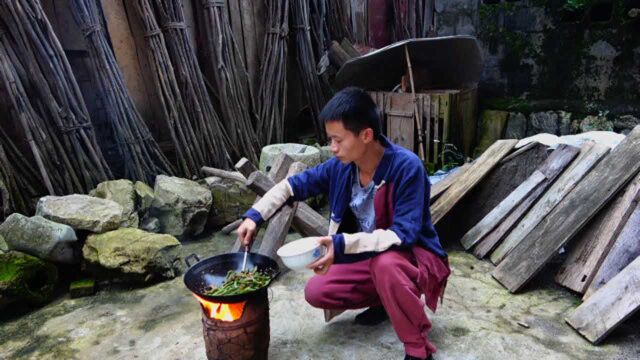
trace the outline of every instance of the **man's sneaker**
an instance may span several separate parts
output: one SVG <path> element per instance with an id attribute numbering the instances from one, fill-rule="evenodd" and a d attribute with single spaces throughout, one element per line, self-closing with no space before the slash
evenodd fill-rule
<path id="1" fill-rule="evenodd" d="M 378 306 L 374 307 L 371 307 L 359 314 L 355 318 L 355 323 L 360 325 L 371 326 L 377 325 L 384 321 L 388 319 L 388 316 L 383 306 Z"/>

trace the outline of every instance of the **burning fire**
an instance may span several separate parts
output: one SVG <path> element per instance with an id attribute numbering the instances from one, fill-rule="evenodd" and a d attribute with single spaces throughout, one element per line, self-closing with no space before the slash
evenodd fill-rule
<path id="1" fill-rule="evenodd" d="M 235 321 L 241 317 L 243 313 L 246 301 L 237 303 L 230 303 L 230 304 L 210 302 L 194 294 L 194 295 L 201 304 L 208 314 L 209 318 L 227 322 Z"/>

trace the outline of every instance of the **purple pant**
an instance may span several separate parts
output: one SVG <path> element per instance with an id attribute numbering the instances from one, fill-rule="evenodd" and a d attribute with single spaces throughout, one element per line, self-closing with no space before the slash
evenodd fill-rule
<path id="1" fill-rule="evenodd" d="M 348 264 L 336 264 L 331 266 L 327 274 L 312 277 L 307 284 L 305 290 L 305 297 L 308 303 L 315 307 L 325 309 L 358 309 L 382 304 L 387 312 L 398 337 L 403 343 L 407 354 L 423 359 L 436 351 L 436 347 L 427 339 L 427 334 L 431 327 L 431 323 L 424 310 L 425 303 L 419 297 L 424 292 L 433 311 L 438 297 L 442 295 L 450 271 L 447 261 L 425 250 L 420 250 L 420 253 L 389 250 L 370 259 Z M 415 259 L 419 259 L 420 265 Z"/>

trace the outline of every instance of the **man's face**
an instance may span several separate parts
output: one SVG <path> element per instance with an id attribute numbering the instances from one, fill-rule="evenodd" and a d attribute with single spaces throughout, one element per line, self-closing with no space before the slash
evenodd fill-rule
<path id="1" fill-rule="evenodd" d="M 342 162 L 346 164 L 362 158 L 366 151 L 366 145 L 373 140 L 373 130 L 369 128 L 362 130 L 359 134 L 355 134 L 344 127 L 342 121 L 337 120 L 335 121 L 330 121 L 325 123 L 325 127 L 330 144 L 330 148 L 333 154 Z"/>

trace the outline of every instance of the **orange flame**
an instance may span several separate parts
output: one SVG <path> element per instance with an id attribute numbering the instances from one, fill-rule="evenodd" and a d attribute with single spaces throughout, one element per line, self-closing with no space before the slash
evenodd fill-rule
<path id="1" fill-rule="evenodd" d="M 235 321 L 241 317 L 243 313 L 246 301 L 237 303 L 230 303 L 230 304 L 210 302 L 194 294 L 194 295 L 201 304 L 208 314 L 209 318 L 227 322 Z"/>

